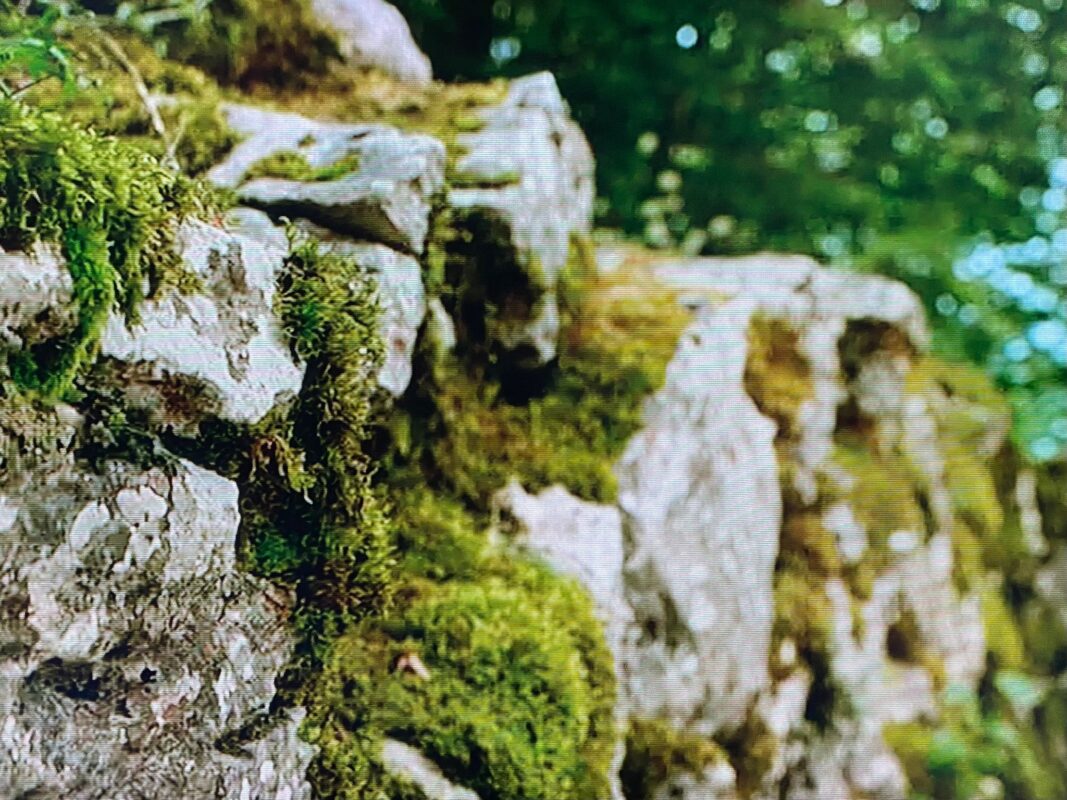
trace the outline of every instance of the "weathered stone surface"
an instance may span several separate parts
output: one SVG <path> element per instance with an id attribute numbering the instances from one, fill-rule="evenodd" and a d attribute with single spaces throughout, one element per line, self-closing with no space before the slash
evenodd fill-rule
<path id="1" fill-rule="evenodd" d="M 432 81 L 432 68 L 429 60 L 413 40 L 407 22 L 396 8 L 383 0 L 312 0 L 311 9 L 320 20 L 335 33 L 340 54 L 349 62 L 364 66 L 375 67 L 396 77 L 423 86 Z"/>
<path id="2" fill-rule="evenodd" d="M 382 312 L 378 330 L 385 349 L 385 360 L 378 376 L 378 384 L 395 397 L 401 397 L 412 379 L 412 359 L 419 330 L 428 310 L 420 265 L 413 257 L 398 252 L 383 245 L 354 241 L 307 222 L 299 221 L 300 228 L 318 239 L 324 249 L 352 258 L 375 276 L 378 284 L 378 297 Z"/>
<path id="3" fill-rule="evenodd" d="M 774 441 L 776 425 L 761 415 L 744 388 L 748 324 L 756 305 L 739 299 L 704 311 L 686 332 L 668 371 L 665 387 L 651 399 L 644 413 L 645 428 L 630 442 L 616 469 L 628 540 L 626 592 L 641 633 L 628 671 L 629 693 L 638 714 L 665 719 L 707 735 L 742 724 L 752 699 L 768 685 L 768 652 L 773 614 L 772 575 L 778 548 L 782 508 Z"/>
<path id="4" fill-rule="evenodd" d="M 29 252 L 6 252 L 0 247 L 0 345 L 19 348 L 48 339 L 73 328 L 76 318 L 72 304 L 73 283 L 68 269 L 56 248 L 37 243 Z"/>
<path id="5" fill-rule="evenodd" d="M 379 242 L 416 254 L 422 253 L 428 231 L 432 197 L 444 187 L 445 147 L 439 141 L 423 134 L 406 133 L 384 125 L 319 122 L 297 114 L 270 111 L 229 103 L 223 107 L 229 125 L 246 139 L 233 150 L 226 160 L 209 171 L 208 178 L 218 186 L 235 189 L 242 202 L 274 213 L 306 218 L 336 231 Z M 306 181 L 267 177 L 244 180 L 252 167 L 265 158 L 281 152 L 292 152 L 301 155 L 312 169 L 326 168 L 346 159 L 357 159 L 350 172 L 332 180 Z"/>
<path id="6" fill-rule="evenodd" d="M 249 759 L 235 760 L 216 749 L 217 739 L 242 727 L 267 708 L 274 694 L 274 678 L 288 659 L 293 640 L 286 623 L 289 599 L 236 570 L 234 546 L 238 520 L 236 485 L 182 460 L 143 472 L 123 462 L 107 462 L 89 470 L 68 460 L 45 470 L 14 475 L 2 488 L 3 536 L 0 540 L 0 601 L 6 610 L 0 659 L 0 795 L 90 798 L 198 797 L 305 798 L 308 790 L 302 778 L 312 751 L 277 730 Z"/>
<path id="7" fill-rule="evenodd" d="M 111 360 L 121 376 L 117 381 L 131 402 L 151 408 L 165 423 L 178 426 L 212 415 L 238 423 L 255 423 L 279 402 L 299 392 L 304 370 L 294 362 L 273 309 L 276 279 L 286 253 L 273 246 L 197 222 L 187 222 L 179 229 L 178 244 L 185 266 L 200 283 L 199 290 L 191 293 L 169 292 L 141 304 L 140 321 L 133 324 L 116 311 L 108 321 L 101 344 L 101 356 Z"/>
<path id="8" fill-rule="evenodd" d="M 429 800 L 479 800 L 478 795 L 469 789 L 458 787 L 449 781 L 435 764 L 412 747 L 396 740 L 386 738 L 382 747 L 382 762 L 386 769 L 395 775 L 417 786 Z"/>
<path id="9" fill-rule="evenodd" d="M 809 504 L 817 495 L 816 475 L 832 452 L 837 409 L 846 398 L 837 346 L 851 321 L 880 322 L 901 331 L 915 349 L 924 349 L 929 340 L 923 308 L 917 296 L 901 283 L 876 276 L 851 274 L 824 268 L 808 257 L 770 253 L 736 258 L 659 259 L 651 266 L 656 275 L 694 304 L 707 303 L 709 298 L 744 298 L 755 305 L 759 312 L 788 322 L 798 333 L 800 347 L 811 371 L 813 395 L 800 409 L 798 422 L 800 438 L 793 448 L 795 488 Z"/>
<path id="10" fill-rule="evenodd" d="M 480 130 L 457 137 L 464 154 L 457 163 L 458 179 L 449 194 L 449 204 L 467 214 L 500 225 L 538 300 L 526 320 L 517 320 L 510 330 L 501 331 L 501 342 L 508 348 L 531 347 L 542 362 L 554 356 L 559 323 L 554 291 L 558 274 L 567 261 L 572 235 L 590 231 L 594 193 L 594 157 L 582 132 L 571 119 L 551 73 L 540 73 L 513 81 L 503 103 L 480 111 L 485 126 Z"/>

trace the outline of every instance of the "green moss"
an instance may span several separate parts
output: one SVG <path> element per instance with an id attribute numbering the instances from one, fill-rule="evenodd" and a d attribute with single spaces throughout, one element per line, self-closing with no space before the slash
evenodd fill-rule
<path id="1" fill-rule="evenodd" d="M 506 96 L 508 83 L 503 80 L 474 84 L 437 83 L 427 86 L 417 86 L 374 70 L 350 66 L 335 66 L 306 86 L 284 87 L 249 87 L 250 96 L 258 103 L 321 118 L 349 122 L 378 122 L 431 135 L 443 142 L 448 150 L 450 176 L 455 174 L 457 162 L 463 151 L 460 141 L 462 135 L 476 132 L 485 126 L 479 110 L 500 103 Z"/>
<path id="2" fill-rule="evenodd" d="M 324 167 L 312 167 L 301 153 L 290 151 L 281 151 L 258 161 L 249 171 L 245 179 L 249 180 L 260 177 L 271 177 L 306 182 L 325 182 L 335 180 L 359 169 L 360 160 L 358 154 L 352 154 Z"/>
<path id="3" fill-rule="evenodd" d="M 924 508 L 925 497 L 917 488 L 917 482 L 911 464 L 904 455 L 894 450 L 880 452 L 861 439 L 844 437 L 840 439 L 834 455 L 836 463 L 848 472 L 854 482 L 846 497 L 859 521 L 867 531 L 870 550 L 867 557 L 879 568 L 885 566 L 889 560 L 888 539 L 892 533 L 899 530 L 911 531 L 921 536 L 927 531 L 927 517 Z"/>
<path id="4" fill-rule="evenodd" d="M 412 400 L 407 420 L 401 426 L 404 442 L 396 454 L 400 462 L 433 465 L 429 477 L 476 507 L 488 509 L 490 497 L 514 475 L 531 491 L 559 482 L 583 498 L 604 501 L 614 497 L 615 487 L 612 465 L 631 436 L 640 428 L 642 402 L 662 385 L 667 365 L 688 318 L 671 293 L 635 276 L 595 277 L 572 275 L 563 290 L 563 327 L 558 365 L 530 378 L 536 391 L 532 397 L 524 396 L 499 373 L 472 355 L 466 364 L 452 357 L 442 360 L 432 353 L 425 354 L 425 375 Z"/>
<path id="5" fill-rule="evenodd" d="M 306 586 L 317 609 L 333 611 L 343 621 L 383 608 L 388 601 L 393 563 L 384 506 L 372 487 L 372 463 L 365 446 L 372 420 L 377 373 L 385 353 L 376 329 L 380 313 L 375 280 L 357 261 L 323 250 L 312 239 L 294 238 L 279 289 L 278 310 L 296 354 L 308 363 L 304 389 L 294 425 L 309 441 L 303 449 L 317 486 L 311 495 L 322 512 L 319 560 Z"/>
<path id="6" fill-rule="evenodd" d="M 1054 674 L 1062 670 L 1067 663 L 1067 629 L 1059 609 L 1040 598 L 1035 597 L 1024 605 L 1019 616 L 1019 628 L 1024 642 L 1027 655 L 1034 668 L 1042 674 Z"/>
<path id="7" fill-rule="evenodd" d="M 145 279 L 158 288 L 181 270 L 172 240 L 178 223 L 186 214 L 205 211 L 207 193 L 162 166 L 156 159 L 130 146 L 84 131 L 52 114 L 36 112 L 16 102 L 0 102 L 0 177 L 4 186 L 4 198 L 0 206 L 0 243 L 7 247 L 24 248 L 37 239 L 61 245 L 73 280 L 78 319 L 76 330 L 61 342 L 49 342 L 34 350 L 10 354 L 9 364 L 18 384 L 48 399 L 57 399 L 69 390 L 78 374 L 94 360 L 104 324 L 116 306 L 135 318 Z"/>
<path id="8" fill-rule="evenodd" d="M 614 740 L 612 663 L 587 599 L 578 588 L 538 567 L 499 559 L 476 582 L 454 581 L 443 584 L 413 583 L 401 610 L 382 619 L 366 623 L 336 643 L 310 706 L 308 734 L 323 749 L 312 775 L 319 796 L 350 798 L 376 797 L 396 783 L 379 766 L 375 742 L 385 735 L 410 743 L 438 764 L 452 781 L 499 800 L 556 800 L 605 798 Z M 423 678 L 401 666 L 414 655 L 429 672 Z"/>
<path id="9" fill-rule="evenodd" d="M 982 616 L 987 646 L 995 661 L 995 666 L 1000 669 L 1023 670 L 1028 664 L 1029 660 L 1022 631 L 1013 614 L 999 591 L 991 587 L 985 587 L 980 596 Z"/>
<path id="10" fill-rule="evenodd" d="M 699 776 L 709 767 L 729 761 L 728 754 L 714 741 L 680 731 L 659 720 L 636 719 L 631 721 L 626 744 L 626 755 L 620 775 L 628 800 L 653 800 L 656 791 L 672 776 L 682 773 Z"/>
<path id="11" fill-rule="evenodd" d="M 761 787 L 767 774 L 773 765 L 778 754 L 779 740 L 767 727 L 761 715 L 750 712 L 741 728 L 721 740 L 720 744 L 729 755 L 737 777 L 738 797 L 747 798 L 754 797 Z"/>
<path id="12" fill-rule="evenodd" d="M 800 352 L 797 334 L 784 320 L 757 314 L 751 321 L 749 333 L 749 350 L 744 381 L 746 390 L 763 414 L 774 420 L 779 426 L 778 436 L 789 441 L 798 435 L 798 419 L 801 406 L 814 395 L 810 366 Z"/>
<path id="13" fill-rule="evenodd" d="M 951 687 L 945 694 L 942 719 L 936 724 L 923 722 L 887 725 L 883 732 L 886 741 L 900 758 L 910 781 L 914 797 L 938 800 L 967 800 L 976 796 L 983 781 L 994 779 L 1003 787 L 1003 796 L 1015 800 L 1053 800 L 1062 796 L 1065 788 L 1051 758 L 1025 720 L 1014 720 L 999 696 L 990 696 L 982 701 L 967 690 Z"/>
<path id="14" fill-rule="evenodd" d="M 513 185 L 517 185 L 521 180 L 521 175 L 516 172 L 506 172 L 487 177 L 482 175 L 462 172 L 454 172 L 449 179 L 450 186 L 465 188 L 469 187 L 484 188 L 502 188 Z"/>

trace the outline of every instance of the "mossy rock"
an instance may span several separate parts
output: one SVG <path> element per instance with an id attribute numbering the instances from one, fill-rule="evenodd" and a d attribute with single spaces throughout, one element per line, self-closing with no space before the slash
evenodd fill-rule
<path id="1" fill-rule="evenodd" d="M 245 177 L 249 180 L 261 177 L 270 177 L 305 182 L 326 182 L 339 179 L 352 172 L 358 171 L 360 160 L 358 154 L 353 154 L 341 159 L 334 163 L 323 167 L 313 167 L 302 154 L 290 151 L 281 151 L 258 161 L 253 165 Z"/>
<path id="2" fill-rule="evenodd" d="M 389 736 L 410 744 L 432 759 L 456 783 L 501 800 L 553 800 L 605 798 L 614 740 L 612 664 L 587 600 L 580 590 L 537 567 L 516 565 L 507 579 L 485 575 L 477 582 L 457 581 L 444 584 L 414 584 L 403 610 L 355 630 L 336 643 L 311 702 L 309 731 L 324 751 L 314 775 L 320 795 L 343 798 L 371 797 L 391 780 L 383 775 L 368 737 Z M 414 658 L 427 670 L 422 675 L 404 668 Z"/>
<path id="3" fill-rule="evenodd" d="M 76 330 L 62 342 L 48 342 L 35 350 L 10 353 L 9 363 L 17 383 L 47 399 L 57 399 L 70 390 L 76 377 L 94 361 L 105 322 L 115 308 L 135 319 L 146 281 L 151 291 L 182 282 L 183 269 L 174 242 L 177 226 L 187 215 L 207 215 L 215 202 L 208 191 L 168 169 L 152 156 L 132 146 L 73 126 L 56 114 L 39 112 L 17 101 L 0 101 L 0 178 L 3 182 L 5 202 L 0 206 L 0 245 L 18 250 L 38 241 L 60 243 L 73 279 L 78 316 Z"/>
<path id="4" fill-rule="evenodd" d="M 152 27 L 146 32 L 167 58 L 200 66 L 223 82 L 244 85 L 263 83 L 271 85 L 302 83 L 312 76 L 323 74 L 338 55 L 335 39 L 311 10 L 309 0 L 214 0 L 198 13 L 175 15 L 173 20 Z M 86 7 L 98 13 L 113 14 L 121 7 L 136 27 L 140 22 L 139 15 L 157 8 L 159 4 L 150 0 L 135 0 L 121 3 L 117 0 L 85 0 Z"/>
<path id="5" fill-rule="evenodd" d="M 922 537 L 927 532 L 928 522 L 923 489 L 907 457 L 894 449 L 882 453 L 865 440 L 852 437 L 844 437 L 839 439 L 833 458 L 854 480 L 846 496 L 857 518 L 867 530 L 870 550 L 868 558 L 880 567 L 887 565 L 889 558 L 888 542 L 891 534 L 898 530 L 911 531 Z"/>
<path id="6" fill-rule="evenodd" d="M 628 800 L 653 800 L 657 789 L 663 786 L 673 775 L 686 774 L 699 777 L 706 769 L 717 764 L 729 762 L 729 754 L 713 740 L 677 730 L 661 720 L 636 719 L 631 721 L 626 743 L 626 755 L 620 775 Z"/>
<path id="7" fill-rule="evenodd" d="M 558 482 L 580 498 L 603 502 L 612 500 L 616 490 L 613 466 L 628 441 L 640 428 L 643 402 L 663 385 L 667 366 L 689 318 L 672 293 L 638 276 L 592 276 L 574 263 L 563 284 L 563 324 L 558 362 L 532 375 L 507 375 L 476 359 L 465 361 L 424 351 L 424 377 L 407 417 L 393 424 L 404 447 L 396 455 L 401 463 L 433 463 L 431 477 L 477 508 L 488 509 L 492 495 L 516 476 L 530 492 Z"/>
<path id="8" fill-rule="evenodd" d="M 744 380 L 746 390 L 762 413 L 775 421 L 779 428 L 778 437 L 793 441 L 799 434 L 799 414 L 801 406 L 815 395 L 810 366 L 801 352 L 797 332 L 781 319 L 758 314 L 751 320 L 749 334 L 749 351 Z"/>

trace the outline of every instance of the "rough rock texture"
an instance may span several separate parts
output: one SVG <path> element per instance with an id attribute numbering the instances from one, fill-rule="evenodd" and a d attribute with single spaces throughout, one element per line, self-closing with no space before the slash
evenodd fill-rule
<path id="1" fill-rule="evenodd" d="M 432 68 L 429 60 L 413 41 L 408 24 L 396 8 L 383 0 L 312 0 L 311 7 L 314 14 L 336 34 L 339 51 L 346 60 L 360 65 L 378 68 L 403 80 L 419 85 L 429 84 L 432 79 Z"/>
<path id="2" fill-rule="evenodd" d="M 914 619 L 921 648 L 944 669 L 937 679 L 974 689 L 985 670 L 987 645 L 979 597 L 959 590 L 951 530 L 958 524 L 939 427 L 946 406 L 962 402 L 932 389 L 920 396 L 905 386 L 915 356 L 927 343 L 924 315 L 915 296 L 891 280 L 834 273 L 807 259 L 767 255 L 745 259 L 674 260 L 604 249 L 598 258 L 603 271 L 630 259 L 675 288 L 696 315 L 668 369 L 666 384 L 644 407 L 644 426 L 617 464 L 618 508 L 583 503 L 557 486 L 532 497 L 514 483 L 497 497 L 498 505 L 519 523 L 519 541 L 558 569 L 581 580 L 598 604 L 624 689 L 619 717 L 665 720 L 674 728 L 703 736 L 727 736 L 756 718 L 776 745 L 751 795 L 758 798 L 906 797 L 908 780 L 896 755 L 883 740 L 883 727 L 938 718 L 936 680 L 925 664 L 895 662 L 886 645 L 905 615 Z M 791 491 L 814 510 L 829 485 L 839 496 L 816 511 L 843 565 L 862 565 L 871 555 L 871 534 L 846 497 L 856 478 L 834 461 L 840 407 L 850 400 L 880 421 L 875 433 L 879 446 L 907 451 L 931 500 L 931 529 L 897 530 L 889 540 L 894 559 L 875 576 L 867 600 L 858 601 L 845 581 L 832 577 L 823 586 L 829 608 L 829 677 L 847 696 L 851 711 L 824 732 L 814 730 L 806 709 L 815 685 L 810 671 L 793 652 L 776 660 L 795 665 L 786 677 L 772 677 L 770 671 L 777 560 L 783 516 L 783 492 Z M 800 403 L 791 438 L 782 441 L 778 426 L 759 411 L 746 381 L 751 325 L 756 316 L 779 320 L 796 335 L 796 345 L 809 370 L 810 395 Z M 702 774 L 672 773 L 654 793 L 655 798 L 735 798 L 735 771 L 712 764 Z M 1002 420 L 990 416 L 978 457 L 989 457 L 999 449 L 1006 431 Z M 859 364 L 843 364 L 842 347 L 862 338 L 866 329 L 879 333 L 859 349 Z M 1049 597 L 1062 593 L 1053 567 L 1041 579 Z M 779 475 L 783 457 L 793 469 Z"/>
<path id="3" fill-rule="evenodd" d="M 439 115 L 456 125 L 447 186 L 445 146 L 436 139 L 378 124 L 330 123 L 242 105 L 225 106 L 228 123 L 245 138 L 209 176 L 251 206 L 229 212 L 225 228 L 186 222 L 177 238 L 190 281 L 144 303 L 137 323 L 114 314 L 104 334 L 99 364 L 85 377 L 103 392 L 46 411 L 12 395 L 7 373 L 0 373 L 0 798 L 305 800 L 312 749 L 301 737 L 302 708 L 267 713 L 294 643 L 289 594 L 237 569 L 239 509 L 300 487 L 299 450 L 275 428 L 255 440 L 255 457 L 292 483 L 258 493 L 168 453 L 154 435 L 182 434 L 181 453 L 196 458 L 200 421 L 220 417 L 239 431 L 302 389 L 303 379 L 273 313 L 275 286 L 289 243 L 279 216 L 378 275 L 386 359 L 377 381 L 409 416 L 391 432 L 414 452 L 452 422 L 410 387 L 415 363 L 502 355 L 463 338 L 480 336 L 541 369 L 530 388 L 552 392 L 561 320 L 555 294 L 560 273 L 592 223 L 593 159 L 550 74 L 514 80 L 503 102 L 487 107 L 477 91 Z M 448 474 L 414 487 L 434 500 L 412 514 L 445 563 L 421 565 L 429 573 L 468 575 L 470 552 L 447 553 L 446 537 L 492 517 L 513 537 L 493 554 L 537 558 L 586 586 L 614 657 L 619 687 L 611 800 L 690 800 L 904 800 L 916 762 L 891 750 L 894 728 L 940 735 L 948 719 L 945 688 L 977 696 L 997 689 L 992 664 L 1024 638 L 1006 606 L 999 628 L 989 602 L 1022 598 L 1032 628 L 1067 622 L 1067 551 L 1055 526 L 1064 505 L 1031 472 L 1000 461 L 1010 418 L 943 377 L 916 383 L 928 337 L 920 301 L 898 282 L 826 270 L 808 258 L 778 255 L 690 259 L 608 246 L 598 252 L 598 268 L 672 288 L 693 314 L 659 390 L 645 400 L 639 431 L 626 443 L 600 505 L 576 497 L 586 487 L 493 485 L 494 507 L 448 515 Z M 7 351 L 68 333 L 75 321 L 69 272 L 54 250 L 39 245 L 23 253 L 0 252 L 0 340 Z M 430 81 L 429 67 L 394 8 L 378 0 L 313 0 L 316 12 L 336 29 L 344 55 L 419 85 Z M 392 731 L 381 743 L 380 766 L 434 800 L 478 800 L 447 759 L 434 763 Z M 628 725 L 652 724 L 663 744 L 693 751 L 650 754 L 656 785 L 622 786 Z M 152 448 L 112 440 L 105 456 L 95 435 L 118 418 L 97 402 L 148 409 Z M 405 680 L 434 681 L 430 654 L 403 653 L 387 669 L 420 664 Z M 508 390 L 486 406 L 522 407 L 523 380 L 507 369 Z M 248 176 L 278 153 L 272 167 L 300 177 Z M 505 688 L 479 711 L 491 716 L 510 701 Z M 750 380 L 755 358 L 769 359 L 765 384 Z M 386 472 L 405 460 L 388 451 L 376 467 Z M 428 477 L 408 463 L 400 483 Z M 596 409 L 613 423 L 614 397 Z M 419 459 L 449 463 L 430 446 Z M 292 553 L 265 553 L 286 568 Z M 445 369 L 417 387 L 431 392 Z M 411 94 L 430 104 L 433 88 Z"/>
<path id="4" fill-rule="evenodd" d="M 178 242 L 184 265 L 201 285 L 196 293 L 167 292 L 142 304 L 139 322 L 132 323 L 118 313 L 113 314 L 104 333 L 100 353 L 114 362 L 121 375 L 120 384 L 132 403 L 150 407 L 169 424 L 180 425 L 211 414 L 238 423 L 255 423 L 280 401 L 296 395 L 302 383 L 303 368 L 294 363 L 273 310 L 274 286 L 286 252 L 266 243 L 197 222 L 188 222 L 179 229 Z"/>
<path id="5" fill-rule="evenodd" d="M 277 742 L 257 745 L 240 760 L 219 752 L 215 742 L 265 712 L 274 694 L 274 677 L 288 659 L 293 639 L 287 624 L 288 599 L 236 570 L 234 544 L 238 521 L 238 489 L 233 483 L 182 460 L 144 471 L 122 462 L 88 465 L 65 458 L 9 479 L 0 493 L 4 529 L 0 545 L 0 595 L 5 613 L 0 667 L 0 794 L 6 797 L 135 798 L 154 797 L 307 798 L 308 788 L 302 777 L 313 751 L 293 738 L 296 718 L 268 724 Z"/>
<path id="6" fill-rule="evenodd" d="M 208 178 L 221 187 L 236 189 L 242 202 L 279 214 L 301 216 L 341 232 L 377 241 L 417 254 L 423 250 L 429 227 L 431 200 L 444 186 L 445 147 L 427 135 L 406 133 L 384 125 L 348 124 L 320 122 L 295 114 L 269 111 L 230 103 L 223 108 L 230 128 L 246 137 L 223 162 L 208 172 Z M 246 175 L 259 161 L 281 152 L 299 153 L 313 170 L 328 167 L 352 158 L 352 171 L 335 178 L 316 182 L 276 177 L 261 177 L 245 181 Z"/>
<path id="7" fill-rule="evenodd" d="M 506 348 L 531 347 L 543 363 L 554 356 L 559 322 L 554 290 L 558 274 L 567 262 L 572 235 L 590 232 L 594 191 L 594 158 L 582 131 L 573 122 L 551 73 L 539 73 L 513 81 L 504 102 L 478 112 L 485 126 L 476 132 L 459 135 L 458 142 L 464 153 L 457 163 L 458 180 L 449 193 L 449 203 L 458 210 L 489 226 L 504 226 L 501 234 L 508 242 L 538 301 L 528 315 L 498 333 Z"/>
<path id="8" fill-rule="evenodd" d="M 8 347 L 21 347 L 46 340 L 71 329 L 75 320 L 70 306 L 73 285 L 70 275 L 61 257 L 54 248 L 38 244 L 28 253 L 17 252 L 7 253 L 0 247 L 0 343 Z"/>
<path id="9" fill-rule="evenodd" d="M 631 700 L 642 716 L 665 718 L 706 735 L 741 725 L 749 703 L 767 685 L 767 659 L 773 615 L 772 576 L 778 546 L 781 506 L 773 423 L 762 415 L 744 389 L 747 326 L 754 306 L 742 300 L 703 313 L 684 334 L 678 352 L 668 368 L 666 385 L 646 406 L 644 430 L 631 442 L 618 465 L 619 498 L 628 536 L 626 571 L 627 596 L 642 635 L 633 654 L 629 678 Z"/>
<path id="10" fill-rule="evenodd" d="M 755 304 L 758 312 L 788 321 L 800 334 L 801 350 L 812 373 L 813 395 L 800 410 L 801 441 L 796 445 L 796 487 L 809 502 L 815 499 L 815 474 L 830 454 L 838 406 L 846 399 L 838 354 L 838 344 L 850 320 L 881 322 L 900 330 L 916 348 L 924 348 L 928 340 L 924 311 L 918 298 L 902 284 L 881 277 L 856 275 L 825 269 L 808 257 L 762 254 L 748 257 L 677 260 L 665 259 L 654 266 L 655 275 L 693 302 L 706 302 L 708 296 L 742 297 Z"/>

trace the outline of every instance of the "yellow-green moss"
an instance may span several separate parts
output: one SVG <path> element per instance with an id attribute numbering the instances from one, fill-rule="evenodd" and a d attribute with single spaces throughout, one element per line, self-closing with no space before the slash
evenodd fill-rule
<path id="1" fill-rule="evenodd" d="M 983 587 L 980 596 L 982 617 L 988 651 L 994 656 L 996 668 L 1018 670 L 1025 669 L 1029 661 L 1022 632 L 1011 610 L 997 587 Z"/>
<path id="2" fill-rule="evenodd" d="M 761 787 L 767 774 L 775 762 L 779 746 L 779 740 L 767 727 L 765 722 L 760 714 L 751 710 L 741 728 L 724 737 L 720 737 L 719 743 L 728 754 L 736 775 L 736 782 L 739 798 L 749 798 L 755 796 Z"/>
<path id="3" fill-rule="evenodd" d="M 870 551 L 867 556 L 880 566 L 884 566 L 888 558 L 888 538 L 894 532 L 900 530 L 911 531 L 922 537 L 927 530 L 927 522 L 913 469 L 906 457 L 896 451 L 880 452 L 863 439 L 842 437 L 834 453 L 835 462 L 846 471 L 854 481 L 846 497 L 856 516 L 867 532 Z"/>
<path id="4" fill-rule="evenodd" d="M 80 372 L 95 359 L 99 339 L 109 314 L 118 307 L 134 318 L 146 279 L 153 289 L 173 280 L 182 267 L 173 242 L 178 223 L 189 213 L 205 213 L 210 202 L 209 194 L 134 147 L 80 129 L 56 115 L 33 110 L 18 102 L 0 101 L 0 173 L 5 197 L 0 207 L 0 245 L 21 249 L 38 240 L 58 243 L 62 248 L 72 277 L 78 316 L 77 328 L 63 341 L 47 342 L 33 351 L 9 353 L 9 364 L 17 383 L 47 399 L 55 399 L 67 392 Z"/>
<path id="5" fill-rule="evenodd" d="M 155 28 L 151 34 L 155 44 L 176 61 L 196 64 L 226 83 L 284 85 L 299 85 L 311 77 L 323 74 L 337 55 L 336 40 L 311 10 L 308 0 L 213 0 L 204 11 Z M 153 0 L 136 0 L 123 4 L 133 15 L 159 7 Z M 114 12 L 119 6 L 118 0 L 92 0 L 97 11 Z"/>
<path id="6" fill-rule="evenodd" d="M 797 334 L 786 322 L 777 318 L 757 314 L 751 321 L 749 333 L 749 350 L 744 381 L 746 390 L 762 413 L 774 420 L 779 425 L 779 437 L 789 441 L 798 435 L 798 419 L 801 406 L 814 396 L 810 366 L 800 352 Z"/>
<path id="7" fill-rule="evenodd" d="M 374 70 L 350 66 L 335 66 L 309 85 L 294 87 L 250 87 L 250 96 L 258 103 L 319 118 L 350 122 L 377 122 L 431 135 L 445 143 L 449 154 L 449 174 L 454 176 L 456 162 L 463 152 L 458 137 L 480 130 L 484 125 L 478 110 L 500 103 L 507 94 L 507 81 L 497 80 L 489 83 L 413 85 Z"/>
<path id="8" fill-rule="evenodd" d="M 536 378 L 545 388 L 531 397 L 510 398 L 489 365 L 428 354 L 424 382 L 418 389 L 421 396 L 405 420 L 395 423 L 401 432 L 398 456 L 402 462 L 432 461 L 431 478 L 474 505 L 486 509 L 491 495 L 515 475 L 532 491 L 559 482 L 581 497 L 601 501 L 610 500 L 616 491 L 612 465 L 631 436 L 639 429 L 642 402 L 662 385 L 668 363 L 688 317 L 669 292 L 638 276 L 580 277 L 568 277 L 563 299 L 563 326 L 558 364 Z"/>
<path id="9" fill-rule="evenodd" d="M 636 719 L 631 721 L 626 744 L 626 755 L 620 775 L 628 800 L 653 800 L 656 792 L 670 777 L 685 773 L 699 777 L 708 767 L 729 762 L 729 755 L 721 746 L 709 739 L 680 731 L 660 720 Z"/>
<path id="10" fill-rule="evenodd" d="M 251 167 L 246 177 L 250 180 L 259 177 L 269 177 L 308 182 L 323 182 L 335 180 L 359 169 L 360 160 L 358 154 L 352 154 L 324 167 L 313 167 L 301 153 L 290 151 L 281 151 L 259 161 Z"/>
<path id="11" fill-rule="evenodd" d="M 612 660 L 586 596 L 578 587 L 537 566 L 486 553 L 484 566 L 475 579 L 444 582 L 410 581 L 395 613 L 367 622 L 336 642 L 309 702 L 308 737 L 323 749 L 311 775 L 320 797 L 375 798 L 397 783 L 380 769 L 376 743 L 385 735 L 410 743 L 437 763 L 449 778 L 482 794 L 503 800 L 595 800 L 608 797 L 607 780 L 614 744 Z M 423 676 L 402 667 L 414 656 L 427 671 Z"/>

